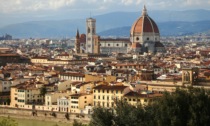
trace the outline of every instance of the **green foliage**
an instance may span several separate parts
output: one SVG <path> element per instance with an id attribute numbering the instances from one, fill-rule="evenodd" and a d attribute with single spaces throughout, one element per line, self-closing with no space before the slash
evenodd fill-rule
<path id="1" fill-rule="evenodd" d="M 94 108 L 93 112 L 94 110 L 94 112 L 92 116 L 91 123 L 90 121 L 90 126 L 110 126 L 112 125 L 112 121 L 114 117 L 111 111 L 111 110 L 106 109 L 99 107 L 98 108 Z"/>
<path id="2" fill-rule="evenodd" d="M 40 94 L 42 97 L 43 99 L 43 103 L 45 100 L 45 95 L 47 92 L 47 88 L 44 86 L 40 88 Z"/>
<path id="3" fill-rule="evenodd" d="M 40 95 L 44 97 L 47 92 L 47 89 L 44 85 L 41 89 L 40 87 Z"/>
<path id="4" fill-rule="evenodd" d="M 18 126 L 18 123 L 14 120 L 9 117 L 7 118 L 5 118 L 0 121 L 0 126 Z"/>
<path id="5" fill-rule="evenodd" d="M 153 104 L 149 104 L 149 105 L 144 107 L 140 106 L 134 106 L 130 105 L 126 102 L 122 101 L 116 101 L 116 108 L 111 109 L 112 111 L 108 110 L 104 108 L 94 108 L 94 112 L 91 120 L 90 125 L 95 126 L 155 126 L 194 126 L 208 126 L 210 123 L 210 95 L 209 91 L 203 90 L 205 89 L 195 88 L 181 89 L 177 88 L 175 92 L 171 93 L 164 92 L 163 97 L 154 100 Z"/>
<path id="6" fill-rule="evenodd" d="M 73 125 L 74 126 L 88 126 L 85 124 L 81 124 L 83 123 L 76 121 L 78 120 L 74 120 Z"/>

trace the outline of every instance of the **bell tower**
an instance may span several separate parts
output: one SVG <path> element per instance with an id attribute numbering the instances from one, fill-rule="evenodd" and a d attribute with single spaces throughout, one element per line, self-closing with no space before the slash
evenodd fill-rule
<path id="1" fill-rule="evenodd" d="M 85 53 L 94 53 L 94 37 L 96 34 L 96 20 L 92 18 L 88 18 L 87 20 L 86 18 L 86 36 L 87 34 L 86 41 L 86 50 L 87 52 Z"/>
<path id="2" fill-rule="evenodd" d="M 183 84 L 188 84 L 192 85 L 196 84 L 196 80 L 198 79 L 199 69 L 197 68 L 183 68 L 182 71 L 182 84 L 185 85 Z"/>
<path id="3" fill-rule="evenodd" d="M 80 39 L 79 30 L 77 29 L 76 37 L 75 42 L 75 51 L 78 55 L 80 52 Z"/>

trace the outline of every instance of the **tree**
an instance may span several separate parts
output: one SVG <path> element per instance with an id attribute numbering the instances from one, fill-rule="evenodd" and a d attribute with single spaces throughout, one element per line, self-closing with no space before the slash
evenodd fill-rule
<path id="1" fill-rule="evenodd" d="M 0 126 L 18 126 L 18 123 L 14 120 L 9 117 L 7 118 L 3 118 L 0 122 Z"/>
<path id="2" fill-rule="evenodd" d="M 90 126 L 110 126 L 112 125 L 112 121 L 114 117 L 112 113 L 111 111 L 110 113 L 110 110 L 100 107 L 96 107 L 98 108 L 94 108 L 93 111 L 94 111 L 91 117 L 92 117 L 91 121 L 90 122 Z"/>
<path id="3" fill-rule="evenodd" d="M 74 126 L 88 126 L 85 124 L 81 124 L 83 123 L 76 121 L 78 120 L 74 120 L 73 125 Z"/>
<path id="4" fill-rule="evenodd" d="M 43 104 L 45 101 L 45 95 L 47 92 L 47 88 L 44 86 L 40 88 L 40 95 L 41 95 L 43 99 Z"/>
<path id="5" fill-rule="evenodd" d="M 210 92 L 201 88 L 185 88 L 181 89 L 177 88 L 175 92 L 172 93 L 166 92 L 162 95 L 164 96 L 160 98 L 153 99 L 153 103 L 143 107 L 141 105 L 135 106 L 137 107 L 131 105 L 124 101 L 116 101 L 116 107 L 111 109 L 113 111 L 103 108 L 99 107 L 94 109 L 91 120 L 90 125 L 95 126 L 155 126 L 189 126 L 187 125 L 194 126 L 208 126 L 210 123 Z"/>

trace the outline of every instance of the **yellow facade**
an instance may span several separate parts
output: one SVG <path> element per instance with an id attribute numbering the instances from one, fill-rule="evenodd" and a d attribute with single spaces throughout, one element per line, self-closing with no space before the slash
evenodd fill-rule
<path id="1" fill-rule="evenodd" d="M 115 103 L 114 104 L 115 100 L 121 100 L 123 98 L 124 94 L 125 94 L 129 91 L 129 87 L 127 86 L 119 85 L 115 86 L 107 85 L 100 85 L 95 87 L 93 92 L 94 98 L 93 103 L 94 101 L 93 105 L 96 106 L 100 106 L 108 108 L 113 107 L 114 107 Z"/>
<path id="2" fill-rule="evenodd" d="M 40 89 L 36 88 L 22 87 L 25 85 L 21 84 L 16 86 L 11 87 L 11 106 L 13 107 L 24 108 L 25 105 L 32 104 L 41 104 L 43 101 L 43 99 L 41 95 L 40 94 Z"/>
<path id="3" fill-rule="evenodd" d="M 92 105 L 93 101 L 93 94 L 72 94 L 74 95 L 70 95 L 70 112 L 73 113 L 83 113 L 81 112 L 85 109 L 85 105 L 86 106 Z"/>

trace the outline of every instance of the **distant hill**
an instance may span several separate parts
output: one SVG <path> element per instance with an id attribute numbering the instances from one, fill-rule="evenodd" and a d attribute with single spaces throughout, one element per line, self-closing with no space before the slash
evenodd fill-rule
<path id="1" fill-rule="evenodd" d="M 159 30 L 161 34 L 161 36 L 176 36 L 185 35 L 189 35 L 197 33 L 205 32 L 209 33 L 208 32 L 210 29 L 210 21 L 204 21 L 192 22 L 188 22 L 175 21 L 171 22 L 165 22 L 157 23 Z M 127 26 L 123 27 L 115 28 L 103 31 L 99 33 L 97 33 L 101 36 L 129 36 L 130 34 L 130 32 L 131 26 Z"/>
<path id="2" fill-rule="evenodd" d="M 166 11 L 161 10 L 157 11 L 148 11 L 150 17 L 156 21 L 159 27 L 162 36 L 169 35 L 176 35 L 189 34 L 199 32 L 204 32 L 210 30 L 209 26 L 210 18 L 210 10 L 198 10 L 176 11 Z M 21 23 L 11 25 L 0 28 L 0 36 L 6 33 L 10 34 L 15 38 L 27 38 L 31 37 L 36 38 L 54 38 L 71 37 L 75 36 L 77 27 L 81 34 L 85 32 L 86 19 L 69 19 L 71 20 L 49 21 L 37 21 Z M 129 36 L 130 28 L 134 22 L 141 14 L 141 12 L 115 12 L 96 16 L 95 15 L 97 26 L 96 32 L 101 35 L 113 35 L 111 36 L 120 35 L 118 36 L 124 35 Z"/>

